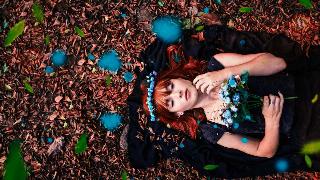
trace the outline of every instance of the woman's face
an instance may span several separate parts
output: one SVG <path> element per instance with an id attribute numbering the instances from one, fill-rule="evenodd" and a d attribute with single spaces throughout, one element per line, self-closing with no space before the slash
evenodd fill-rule
<path id="1" fill-rule="evenodd" d="M 182 112 L 187 110 L 194 109 L 193 108 L 197 101 L 198 95 L 197 89 L 193 85 L 191 81 L 180 78 L 177 79 L 171 79 L 170 82 L 171 82 L 167 88 L 167 92 L 168 91 L 172 92 L 166 97 L 165 98 L 166 106 L 169 112 Z"/>

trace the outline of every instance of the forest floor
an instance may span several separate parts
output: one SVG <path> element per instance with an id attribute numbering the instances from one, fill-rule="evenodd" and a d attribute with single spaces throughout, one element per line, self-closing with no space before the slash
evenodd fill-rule
<path id="1" fill-rule="evenodd" d="M 1 42 L 0 53 L 0 67 L 2 71 L 0 75 L 0 171 L 2 172 L 10 142 L 15 139 L 22 139 L 21 147 L 24 159 L 32 179 L 95 179 L 99 177 L 110 179 L 120 179 L 122 172 L 126 171 L 129 178 L 140 179 L 207 179 L 190 166 L 177 159 L 171 159 L 163 161 L 156 167 L 143 170 L 131 168 L 128 159 L 126 150 L 120 148 L 120 137 L 128 121 L 126 109 L 126 100 L 133 87 L 134 81 L 127 83 L 123 78 L 123 72 L 132 72 L 134 67 L 141 66 L 138 60 L 139 54 L 155 37 L 150 30 L 150 26 L 141 22 L 149 21 L 157 16 L 171 14 L 185 18 L 189 16 L 188 10 L 191 5 L 187 2 L 184 7 L 174 1 L 166 0 L 156 1 L 140 0 L 107 1 L 90 0 L 82 1 L 42 0 L 38 2 L 43 8 L 45 16 L 44 23 L 38 23 L 33 16 L 32 9 L 33 1 L 17 1 L 1 0 L 0 5 L 0 20 L 1 24 L 0 41 L 3 42 L 10 28 L 24 18 L 26 25 L 23 34 L 8 47 L 4 48 Z M 203 11 L 204 7 L 209 7 L 211 13 L 217 14 L 223 23 L 238 30 L 251 31 L 263 31 L 271 33 L 283 33 L 300 43 L 305 50 L 312 44 L 319 44 L 320 18 L 320 2 L 314 1 L 312 10 L 308 10 L 296 1 L 269 0 L 265 1 L 258 0 L 252 1 L 234 0 L 223 1 L 220 5 L 217 1 L 201 0 L 194 10 Z M 97 60 L 103 53 L 112 49 L 116 50 L 123 64 L 122 68 L 115 74 L 99 70 L 97 66 Z M 102 127 L 97 117 L 107 111 L 116 112 L 124 116 L 122 124 L 116 131 L 111 132 Z M 50 75 L 44 71 L 47 65 L 51 65 L 50 54 L 56 49 L 64 49 L 67 53 L 69 62 L 66 66 L 55 68 L 55 73 Z M 257 178 L 262 179 L 280 178 L 287 179 L 320 179 L 320 172 L 299 172 L 281 173 Z M 74 151 L 74 147 L 80 135 L 85 132 L 88 134 L 88 147 L 84 154 L 76 155 Z M 34 91 L 32 95 L 25 90 L 23 81 L 27 79 Z M 85 37 L 82 38 L 73 31 L 76 25 L 84 31 Z M 240 7 L 253 7 L 252 11 L 247 13 L 238 12 Z M 60 149 L 52 146 L 52 138 L 54 142 L 63 139 Z M 96 61 L 88 60 L 88 53 L 94 54 Z M 106 76 L 112 77 L 110 85 L 106 84 Z M 44 43 L 45 36 L 50 38 L 49 43 Z M 52 148 L 57 150 L 50 154 Z"/>

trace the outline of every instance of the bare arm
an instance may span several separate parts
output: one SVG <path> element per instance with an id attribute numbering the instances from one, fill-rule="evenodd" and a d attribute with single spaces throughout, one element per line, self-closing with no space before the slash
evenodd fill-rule
<path id="1" fill-rule="evenodd" d="M 213 56 L 226 68 L 222 70 L 226 75 L 228 78 L 230 75 L 234 75 L 243 73 L 244 71 L 248 71 L 251 76 L 266 76 L 274 74 L 279 72 L 286 68 L 286 62 L 281 58 L 275 56 L 269 53 L 263 53 L 243 55 L 234 53 L 220 53 Z"/>
<path id="2" fill-rule="evenodd" d="M 257 139 L 239 135 L 235 134 L 228 133 L 228 132 L 224 133 L 217 143 L 223 146 L 230 148 L 237 149 L 251 155 L 270 158 L 276 153 L 278 147 L 279 139 L 279 123 L 282 111 L 284 99 L 281 93 L 279 92 L 280 98 L 272 95 L 270 95 L 270 104 L 269 99 L 266 95 L 264 98 L 264 102 L 262 112 L 265 118 L 265 136 L 261 141 Z M 247 142 L 242 140 L 242 138 L 247 138 Z"/>
<path id="3" fill-rule="evenodd" d="M 254 156 L 272 158 L 275 153 L 277 149 L 278 145 L 279 133 L 279 127 L 275 126 L 266 126 L 265 131 L 265 135 L 263 139 L 261 140 L 242 135 L 234 134 L 227 132 L 224 133 L 217 143 L 225 147 L 230 148 L 237 149 L 241 151 Z M 248 140 L 247 142 L 242 138 L 246 138 Z"/>

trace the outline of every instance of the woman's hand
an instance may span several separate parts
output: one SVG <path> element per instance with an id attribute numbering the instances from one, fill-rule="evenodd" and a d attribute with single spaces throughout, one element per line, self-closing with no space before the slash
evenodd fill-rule
<path id="1" fill-rule="evenodd" d="M 226 78 L 226 74 L 221 71 L 211 71 L 213 72 L 208 72 L 204 74 L 198 75 L 193 81 L 194 86 L 195 84 L 196 89 L 200 89 L 202 93 L 205 93 L 209 94 L 212 89 L 213 89 L 222 83 Z M 206 88 L 206 92 L 205 91 Z"/>
<path id="2" fill-rule="evenodd" d="M 270 94 L 268 99 L 268 96 L 264 96 L 262 111 L 263 116 L 264 114 L 265 121 L 265 125 L 268 126 L 279 126 L 281 114 L 282 114 L 283 107 L 284 101 L 283 95 L 279 92 L 278 93 L 280 97 Z M 270 101 L 269 99 L 270 97 Z"/>

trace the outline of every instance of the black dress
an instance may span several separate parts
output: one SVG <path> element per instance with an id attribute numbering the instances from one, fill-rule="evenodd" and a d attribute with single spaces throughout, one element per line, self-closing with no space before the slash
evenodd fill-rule
<path id="1" fill-rule="evenodd" d="M 311 47 L 308 59 L 302 52 L 297 43 L 282 35 L 276 35 L 264 33 L 240 32 L 221 26 L 206 26 L 204 33 L 206 41 L 201 43 L 188 38 L 190 36 L 187 32 L 181 43 L 184 44 L 186 55 L 208 60 L 208 71 L 218 70 L 224 67 L 217 61 L 211 58 L 213 54 L 218 53 L 220 49 L 226 52 L 233 52 L 245 54 L 263 52 L 269 52 L 286 60 L 287 68 L 274 76 L 254 77 L 249 78 L 249 88 L 253 90 L 255 94 L 263 96 L 270 93 L 275 94 L 279 90 L 286 96 L 300 96 L 297 100 L 286 102 L 281 119 L 280 132 L 280 142 L 276 155 L 272 158 L 262 158 L 249 155 L 238 150 L 226 148 L 217 144 L 218 139 L 227 131 L 259 138 L 263 137 L 264 129 L 264 121 L 260 110 L 251 111 L 257 123 L 246 122 L 237 128 L 227 128 L 222 125 L 206 122 L 199 123 L 198 139 L 193 140 L 181 133 L 167 127 L 164 123 L 147 121 L 141 124 L 141 113 L 141 108 L 139 84 L 151 70 L 159 71 L 169 65 L 166 55 L 167 45 L 156 39 L 141 55 L 141 59 L 146 65 L 144 71 L 140 72 L 136 69 L 137 78 L 134 90 L 128 99 L 128 105 L 130 121 L 128 135 L 128 153 L 131 166 L 138 168 L 145 168 L 156 165 L 158 161 L 171 157 L 177 157 L 192 165 L 204 175 L 215 177 L 232 178 L 272 174 L 277 172 L 275 165 L 280 159 L 286 160 L 289 165 L 287 171 L 302 170 L 309 171 L 319 169 L 320 165 L 315 156 L 310 156 L 313 161 L 312 168 L 308 168 L 304 161 L 304 156 L 298 153 L 302 144 L 308 140 L 320 138 L 320 116 L 320 102 L 310 103 L 313 96 L 320 91 L 320 54 L 319 47 Z M 209 164 L 215 164 L 220 166 L 214 170 L 205 170 L 204 167 Z"/>

